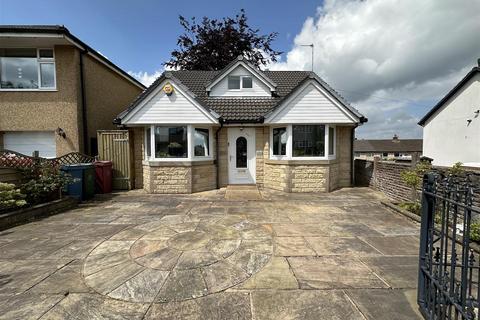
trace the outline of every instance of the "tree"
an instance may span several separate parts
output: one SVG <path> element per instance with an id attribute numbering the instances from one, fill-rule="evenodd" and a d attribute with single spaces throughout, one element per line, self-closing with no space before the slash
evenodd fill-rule
<path id="1" fill-rule="evenodd" d="M 269 61 L 276 62 L 277 56 L 283 53 L 272 49 L 271 44 L 278 34 L 274 32 L 266 35 L 259 34 L 259 29 L 252 29 L 248 24 L 247 18 L 243 9 L 233 18 L 228 17 L 221 19 L 212 19 L 204 17 L 201 23 L 197 23 L 195 17 L 188 20 L 182 16 L 179 16 L 180 25 L 184 28 L 184 33 L 180 35 L 177 41 L 178 48 L 171 53 L 172 57 L 169 61 L 164 63 L 164 65 L 175 69 L 192 70 L 218 70 L 222 69 L 240 55 L 245 56 L 251 63 L 257 67 L 268 64 Z"/>

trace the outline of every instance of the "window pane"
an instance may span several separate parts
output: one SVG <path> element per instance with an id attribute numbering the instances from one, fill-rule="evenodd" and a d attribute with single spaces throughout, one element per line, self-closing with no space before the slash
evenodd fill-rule
<path id="1" fill-rule="evenodd" d="M 293 157 L 325 156 L 325 125 L 294 125 L 293 128 Z"/>
<path id="2" fill-rule="evenodd" d="M 53 50 L 51 49 L 39 49 L 39 57 L 42 58 L 53 58 Z"/>
<path id="3" fill-rule="evenodd" d="M 37 58 L 37 50 L 34 48 L 7 48 L 3 49 L 0 49 L 0 56 L 3 57 L 27 58 Z"/>
<path id="4" fill-rule="evenodd" d="M 287 134 L 287 131 L 285 127 L 281 128 L 274 128 L 273 131 L 273 155 L 286 155 Z"/>
<path id="5" fill-rule="evenodd" d="M 253 77 L 242 77 L 242 88 L 251 88 L 253 87 L 252 78 Z"/>
<path id="6" fill-rule="evenodd" d="M 335 132 L 335 128 L 330 126 L 329 127 L 329 155 L 333 155 L 334 154 L 335 142 L 335 136 L 334 138 Z"/>
<path id="7" fill-rule="evenodd" d="M 151 128 L 147 128 L 146 131 L 146 153 L 149 158 L 151 155 Z"/>
<path id="8" fill-rule="evenodd" d="M 244 137 L 238 137 L 236 141 L 236 168 L 247 168 L 247 139 Z"/>
<path id="9" fill-rule="evenodd" d="M 40 64 L 41 82 L 41 87 L 46 88 L 51 88 L 55 87 L 55 71 L 54 64 L 52 63 L 42 63 Z"/>
<path id="10" fill-rule="evenodd" d="M 238 76 L 229 76 L 228 79 L 228 89 L 240 89 L 240 77 Z"/>
<path id="11" fill-rule="evenodd" d="M 207 129 L 195 128 L 194 137 L 194 155 L 197 156 L 208 156 L 209 154 L 208 148 L 209 146 L 209 130 Z"/>
<path id="12" fill-rule="evenodd" d="M 185 158 L 188 156 L 187 135 L 187 127 L 155 127 L 155 158 L 167 158 L 171 157 L 178 158 Z"/>
<path id="13" fill-rule="evenodd" d="M 0 71 L 1 88 L 22 89 L 34 89 L 38 88 L 38 77 L 37 58 L 0 58 Z"/>

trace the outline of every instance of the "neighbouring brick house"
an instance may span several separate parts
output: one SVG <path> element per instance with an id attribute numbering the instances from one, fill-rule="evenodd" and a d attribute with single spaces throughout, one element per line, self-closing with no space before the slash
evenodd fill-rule
<path id="1" fill-rule="evenodd" d="M 384 160 L 396 159 L 401 160 L 411 160 L 412 158 L 419 159 L 422 154 L 422 145 L 423 143 L 422 139 L 401 139 L 396 135 L 391 139 L 363 139 L 354 141 L 354 154 L 356 159 L 362 159 L 373 160 L 376 156 Z"/>
<path id="2" fill-rule="evenodd" d="M 116 129 L 111 120 L 145 89 L 143 85 L 72 34 L 64 26 L 30 26 L 20 25 L 10 26 L 2 25 L 0 29 L 0 147 L 29 155 L 34 151 L 39 151 L 40 156 L 49 157 L 59 156 L 74 151 L 96 155 L 96 133 L 98 129 Z"/>
<path id="3" fill-rule="evenodd" d="M 260 71 L 240 57 L 220 71 L 170 71 L 163 74 L 146 90 L 115 120 L 117 124 L 134 130 L 135 150 L 136 186 L 152 193 L 187 193 L 213 189 L 231 184 L 255 184 L 262 187 L 291 192 L 326 192 L 352 184 L 353 162 L 353 141 L 355 128 L 367 120 L 313 72 L 297 71 Z"/>

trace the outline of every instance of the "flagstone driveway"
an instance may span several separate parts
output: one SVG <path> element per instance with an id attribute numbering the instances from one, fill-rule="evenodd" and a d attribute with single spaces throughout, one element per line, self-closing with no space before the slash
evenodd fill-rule
<path id="1" fill-rule="evenodd" d="M 0 319 L 312 319 L 420 319 L 416 310 L 417 244 L 419 226 L 379 205 L 380 195 L 368 189 L 358 188 L 341 190 L 330 194 L 287 194 L 270 191 L 261 192 L 262 199 L 257 201 L 242 201 L 236 197 L 225 197 L 225 190 L 182 196 L 147 195 L 138 190 L 99 198 L 76 209 L 42 220 L 0 232 Z"/>

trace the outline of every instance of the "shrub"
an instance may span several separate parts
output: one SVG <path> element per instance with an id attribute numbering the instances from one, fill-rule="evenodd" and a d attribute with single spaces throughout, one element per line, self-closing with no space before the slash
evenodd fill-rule
<path id="1" fill-rule="evenodd" d="M 37 204 L 53 200 L 59 198 L 61 195 L 61 190 L 67 185 L 74 181 L 70 175 L 47 163 L 39 164 L 30 169 L 24 170 L 24 176 L 28 181 L 21 186 L 21 190 L 26 196 L 28 202 L 32 204 Z"/>
<path id="2" fill-rule="evenodd" d="M 399 207 L 400 207 L 403 209 L 413 213 L 417 215 L 420 215 L 421 206 L 419 202 L 401 202 L 403 203 L 399 203 Z"/>
<path id="3" fill-rule="evenodd" d="M 419 202 L 419 198 L 417 190 L 419 189 L 422 182 L 423 176 L 426 173 L 431 170 L 431 164 L 426 161 L 419 161 L 415 167 L 408 170 L 405 170 L 400 173 L 401 177 L 405 184 L 412 188 L 412 199 L 415 203 Z"/>
<path id="4" fill-rule="evenodd" d="M 4 211 L 8 210 L 13 209 L 27 205 L 27 203 L 25 200 L 25 195 L 21 193 L 20 189 L 16 188 L 15 184 L 3 183 L 0 182 L 0 211 Z"/>
<path id="5" fill-rule="evenodd" d="M 461 162 L 456 162 L 452 167 L 447 170 L 447 173 L 452 175 L 455 176 L 461 175 L 465 171 L 462 167 L 463 163 Z"/>
<path id="6" fill-rule="evenodd" d="M 472 222 L 470 226 L 470 240 L 477 242 L 479 242 L 480 240 L 480 222 Z"/>

